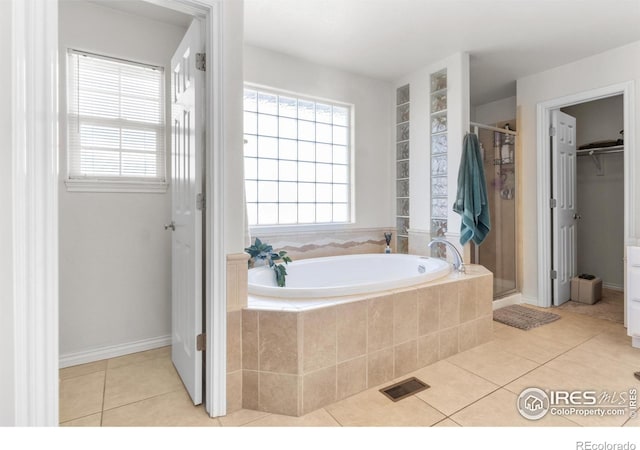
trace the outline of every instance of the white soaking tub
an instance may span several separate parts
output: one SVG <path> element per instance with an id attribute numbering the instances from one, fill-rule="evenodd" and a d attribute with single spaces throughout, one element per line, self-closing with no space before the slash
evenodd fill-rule
<path id="1" fill-rule="evenodd" d="M 295 261 L 287 265 L 286 287 L 277 287 L 274 271 L 269 266 L 250 269 L 248 275 L 248 295 L 292 299 L 315 299 L 364 294 L 409 287 L 442 278 L 451 272 L 451 265 L 442 259 L 401 254 L 361 254 L 318 258 Z"/>

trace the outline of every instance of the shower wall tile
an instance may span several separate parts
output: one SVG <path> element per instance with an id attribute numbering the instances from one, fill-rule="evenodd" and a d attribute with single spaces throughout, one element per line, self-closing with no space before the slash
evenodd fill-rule
<path id="1" fill-rule="evenodd" d="M 447 131 L 447 114 L 440 114 L 432 117 L 431 122 L 431 133 L 439 133 Z"/>
<path id="2" fill-rule="evenodd" d="M 448 139 L 446 134 L 440 134 L 432 136 L 431 143 L 431 148 L 432 154 L 442 154 L 447 153 L 448 149 Z"/>
<path id="3" fill-rule="evenodd" d="M 406 235 L 408 234 L 409 226 L 409 218 L 397 218 L 397 226 L 398 234 L 401 235 Z"/>
<path id="4" fill-rule="evenodd" d="M 396 123 L 401 123 L 408 122 L 410 117 L 410 105 L 411 104 L 407 103 L 396 108 Z"/>
<path id="5" fill-rule="evenodd" d="M 404 160 L 409 159 L 409 141 L 404 141 L 406 142 L 397 143 L 396 146 L 396 155 L 397 160 Z"/>
<path id="6" fill-rule="evenodd" d="M 404 216 L 408 217 L 410 212 L 409 205 L 409 199 L 405 198 L 401 198 L 397 199 L 397 215 L 400 216 Z"/>
<path id="7" fill-rule="evenodd" d="M 448 202 L 446 198 L 432 198 L 431 213 L 432 218 L 439 218 L 443 219 L 447 217 L 448 207 Z"/>
<path id="8" fill-rule="evenodd" d="M 400 161 L 396 163 L 397 165 L 397 178 L 400 179 L 405 179 L 409 178 L 409 162 L 408 160 L 406 161 Z"/>
<path id="9" fill-rule="evenodd" d="M 398 142 L 405 141 L 409 140 L 410 136 L 410 131 L 409 124 L 410 123 L 407 122 L 397 125 L 396 132 L 396 139 Z M 446 128 L 446 122 L 445 124 L 445 130 Z"/>
<path id="10" fill-rule="evenodd" d="M 433 177 L 431 185 L 431 195 L 435 197 L 447 197 L 447 177 Z"/>
<path id="11" fill-rule="evenodd" d="M 410 101 L 410 85 L 408 84 L 397 89 L 396 96 L 396 103 L 397 105 L 401 105 Z"/>
<path id="12" fill-rule="evenodd" d="M 438 176 L 447 176 L 447 155 L 439 155 L 431 157 L 431 175 L 435 177 Z"/>
<path id="13" fill-rule="evenodd" d="M 410 190 L 409 189 L 410 184 L 408 179 L 404 179 L 406 180 L 398 180 L 397 183 L 397 191 L 396 193 L 397 197 L 409 197 Z"/>

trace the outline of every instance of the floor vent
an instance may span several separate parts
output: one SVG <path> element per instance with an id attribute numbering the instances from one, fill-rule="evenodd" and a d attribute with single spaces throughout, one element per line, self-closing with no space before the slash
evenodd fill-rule
<path id="1" fill-rule="evenodd" d="M 415 377 L 410 378 L 402 381 L 382 389 L 379 390 L 390 399 L 395 402 L 422 391 L 430 387 L 430 386 Z"/>

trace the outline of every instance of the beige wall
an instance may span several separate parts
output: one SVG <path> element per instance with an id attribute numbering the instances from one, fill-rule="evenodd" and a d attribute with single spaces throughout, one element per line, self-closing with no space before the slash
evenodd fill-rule
<path id="1" fill-rule="evenodd" d="M 12 107 L 11 96 L 12 72 L 10 67 L 0 71 L 0 85 L 5 86 L 0 92 L 0 135 L 4 137 L 2 148 L 0 148 L 0 204 L 4 210 L 0 217 L 0 353 L 2 360 L 0 367 L 0 420 L 0 426 L 9 426 L 15 424 L 14 395 L 14 350 L 15 340 L 14 336 L 13 283 L 13 250 L 12 229 L 13 225 L 12 206 Z M 0 53 L 7 62 L 11 54 L 12 36 L 11 9 L 11 2 L 0 1 Z"/>
<path id="2" fill-rule="evenodd" d="M 86 193 L 68 192 L 63 182 L 66 175 L 66 116 L 60 114 L 60 180 L 59 191 L 60 243 L 59 250 L 60 272 L 60 358 L 109 346 L 169 336 L 171 332 L 171 236 L 162 226 L 171 220 L 170 194 L 118 193 Z M 170 59 L 186 30 L 180 27 L 142 18 L 86 2 L 63 0 L 60 4 L 59 44 L 60 48 L 60 111 L 66 111 L 66 47 L 75 48 L 165 67 L 166 80 L 170 79 Z M 171 84 L 167 81 L 167 93 Z"/>
<path id="3" fill-rule="evenodd" d="M 537 176 L 537 148 L 536 107 L 538 103 L 623 82 L 631 81 L 640 82 L 640 41 L 596 55 L 537 74 L 525 77 L 517 81 L 517 101 L 521 111 L 521 117 L 518 124 L 522 148 L 522 163 L 525 168 L 522 177 L 522 229 L 520 234 L 523 240 L 523 275 L 522 292 L 525 300 L 532 303 L 542 302 L 541 293 L 538 292 L 538 245 L 549 245 L 538 241 L 538 231 L 537 200 L 538 193 Z M 629 243 L 634 243 L 640 232 L 638 217 L 631 217 L 635 227 L 630 229 Z M 637 198 L 640 193 L 640 184 L 631 181 L 631 193 Z M 640 158 L 636 158 L 636 166 L 630 168 L 630 173 L 640 173 Z M 633 125 L 636 133 L 634 145 L 638 148 L 640 135 L 637 123 Z M 640 106 L 640 90 L 636 89 L 633 101 Z M 636 209 L 637 215 L 640 210 Z"/>

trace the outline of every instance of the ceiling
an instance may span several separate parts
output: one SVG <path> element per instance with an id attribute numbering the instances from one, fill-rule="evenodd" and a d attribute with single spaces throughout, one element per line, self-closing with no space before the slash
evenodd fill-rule
<path id="1" fill-rule="evenodd" d="M 153 20 L 187 28 L 193 18 L 192 16 L 144 1 L 134 0 L 86 0 L 91 3 L 117 10 L 123 12 L 140 16 Z"/>
<path id="2" fill-rule="evenodd" d="M 245 16 L 244 35 L 246 43 L 280 52 L 321 64 L 376 78 L 392 80 L 460 51 L 470 52 L 471 82 L 471 104 L 476 105 L 514 95 L 516 79 L 617 47 L 640 39 L 640 0 L 245 0 Z"/>

